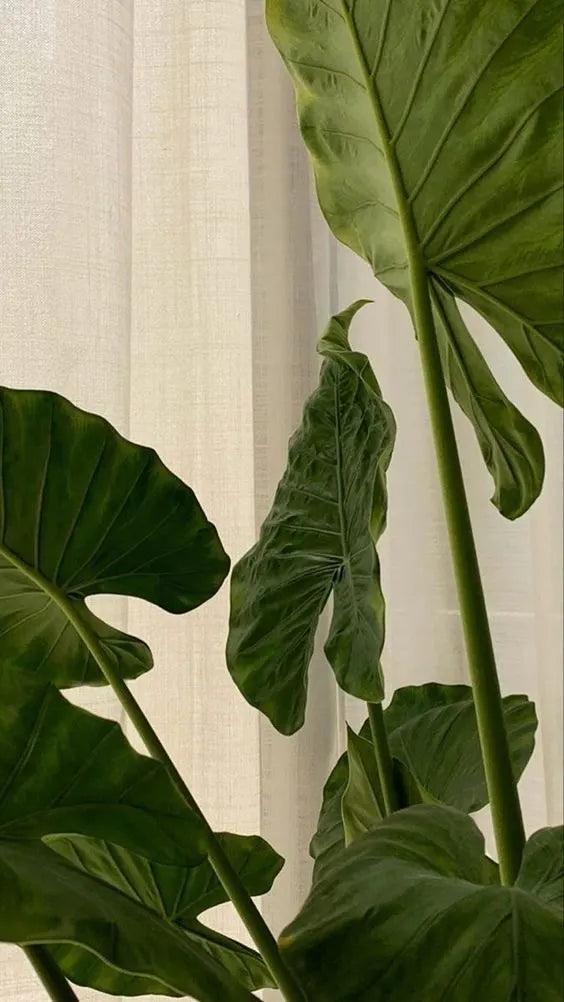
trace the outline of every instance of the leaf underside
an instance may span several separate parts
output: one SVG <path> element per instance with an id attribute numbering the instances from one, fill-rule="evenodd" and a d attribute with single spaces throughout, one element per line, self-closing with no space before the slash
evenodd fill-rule
<path id="1" fill-rule="evenodd" d="M 153 450 L 127 442 L 102 418 L 82 411 L 55 393 L 0 388 L 0 644 L 3 657 L 61 686 L 104 683 L 105 678 L 69 618 L 69 609 L 101 644 L 105 654 L 124 677 L 133 678 L 152 667 L 151 653 L 144 643 L 100 621 L 87 607 L 84 599 L 97 594 L 115 594 L 140 597 L 176 614 L 199 606 L 217 591 L 230 565 L 214 528 L 207 520 L 193 492 L 164 466 Z"/>
<path id="2" fill-rule="evenodd" d="M 495 483 L 493 502 L 511 519 L 525 512 L 541 491 L 544 469 L 543 449 L 537 432 L 502 392 L 460 316 L 455 297 L 474 307 L 501 335 L 537 388 L 559 403 L 563 403 L 564 378 L 562 346 L 564 307 L 562 220 L 563 208 L 561 3 L 557 0 L 497 0 L 494 17 L 488 0 L 316 0 L 266 0 L 268 27 L 294 81 L 302 133 L 312 159 L 320 205 L 335 236 L 369 262 L 376 276 L 410 307 L 411 297 L 404 219 L 426 269 L 445 376 L 454 396 L 474 426 L 482 453 Z"/>
<path id="3" fill-rule="evenodd" d="M 302 725 L 305 712 L 308 668 L 319 618 L 332 593 L 333 615 L 324 650 L 342 689 L 360 698 L 378 701 L 383 697 L 383 683 L 379 663 L 384 637 L 384 605 L 375 543 L 385 526 L 387 500 L 385 478 L 395 435 L 395 423 L 365 355 L 351 350 L 347 334 L 353 316 L 363 304 L 359 302 L 333 319 L 317 348 L 325 358 L 318 388 L 306 404 L 302 424 L 291 440 L 287 468 L 275 495 L 274 504 L 263 525 L 259 541 L 235 567 L 231 579 L 231 604 L 227 659 L 230 673 L 248 701 L 265 713 L 280 731 L 291 734 Z"/>

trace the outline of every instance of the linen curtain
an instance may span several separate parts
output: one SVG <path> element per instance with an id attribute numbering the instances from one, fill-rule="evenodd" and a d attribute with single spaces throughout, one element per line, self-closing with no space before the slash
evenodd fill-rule
<path id="1" fill-rule="evenodd" d="M 0 380 L 3 385 L 52 389 L 105 416 L 126 436 L 154 447 L 167 465 L 192 486 L 234 560 L 252 544 L 284 466 L 288 439 L 317 377 L 316 339 L 331 313 L 364 296 L 375 300 L 355 320 L 354 345 L 369 353 L 382 388 L 398 419 L 398 441 L 390 473 L 390 523 L 380 548 L 389 615 L 385 665 L 388 687 L 427 680 L 466 681 L 464 652 L 416 347 L 407 313 L 373 278 L 362 263 L 334 243 L 316 208 L 307 161 L 298 135 L 291 86 L 264 29 L 262 0 L 0 0 L 0 279 L 2 310 Z M 156 669 L 133 685 L 138 697 L 216 829 L 263 834 L 288 860 L 263 909 L 276 930 L 295 913 L 309 886 L 308 841 L 315 828 L 323 783 L 342 746 L 345 719 L 360 723 L 363 708 L 338 695 L 321 653 L 314 658 L 307 725 L 294 739 L 280 737 L 236 692 L 224 664 L 229 591 L 226 586 L 207 606 L 179 619 L 140 602 L 109 598 L 97 603 L 116 624 L 147 639 L 155 654 Z M 562 537 L 561 422 L 557 409 L 533 391 L 502 343 L 474 316 L 471 324 L 504 386 L 536 424 L 546 443 L 548 473 L 544 493 L 531 512 L 516 524 L 505 523 L 489 503 L 490 484 L 469 425 L 456 415 L 504 691 L 526 691 L 536 700 L 542 727 L 535 754 L 521 785 L 527 828 L 558 822 L 562 809 L 561 760 Z M 20 950 L 0 945 L 0 996 L 4 1002 L 40 1002 L 44 993 Z M 102 714 L 120 716 L 110 692 L 94 690 L 71 697 Z M 237 919 L 224 907 L 215 916 L 224 932 L 242 935 Z M 99 995 L 79 988 L 80 999 L 95 1000 Z"/>

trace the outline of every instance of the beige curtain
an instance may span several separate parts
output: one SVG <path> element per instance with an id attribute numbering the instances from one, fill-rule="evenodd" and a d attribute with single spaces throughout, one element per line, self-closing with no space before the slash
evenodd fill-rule
<path id="1" fill-rule="evenodd" d="M 286 75 L 265 35 L 260 0 L 0 0 L 0 276 L 2 309 L 0 383 L 53 389 L 109 418 L 122 433 L 156 448 L 165 462 L 194 487 L 234 559 L 252 543 L 284 464 L 287 441 L 316 378 L 315 339 L 330 313 L 363 295 L 375 299 L 356 321 L 356 344 L 369 352 L 400 427 L 390 479 L 391 513 L 381 555 L 389 609 L 386 667 L 389 687 L 432 678 L 455 682 L 466 678 L 461 636 L 414 339 L 404 309 L 376 284 L 362 264 L 332 242 L 315 206 Z M 293 739 L 282 738 L 243 702 L 223 665 L 228 594 L 226 587 L 211 603 L 181 620 L 136 601 L 106 600 L 105 613 L 152 644 L 157 668 L 134 686 L 136 693 L 216 828 L 264 834 L 287 858 L 286 869 L 263 908 L 276 929 L 292 916 L 307 891 L 310 868 L 306 847 L 315 826 L 323 782 L 342 744 L 345 717 L 357 722 L 363 710 L 338 696 L 321 655 L 314 662 L 307 727 Z M 487 501 L 490 486 L 469 427 L 460 419 L 460 433 L 504 689 L 529 692 L 537 701 L 543 730 L 522 788 L 528 829 L 559 820 L 561 809 L 561 588 L 561 426 L 557 411 L 533 392 L 499 341 L 478 324 L 480 340 L 503 380 L 543 431 L 550 470 L 545 492 L 536 509 L 514 526 L 502 521 Z M 18 949 L 0 945 L 0 996 L 4 1002 L 41 1002 L 42 990 Z M 99 689 L 79 698 L 100 713 L 119 715 L 111 695 Z M 216 919 L 228 933 L 241 930 L 225 907 Z M 100 997 L 80 988 L 84 1002 Z"/>

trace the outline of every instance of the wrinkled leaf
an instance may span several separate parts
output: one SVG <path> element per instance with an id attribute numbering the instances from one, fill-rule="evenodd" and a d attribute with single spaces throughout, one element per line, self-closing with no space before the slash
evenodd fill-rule
<path id="1" fill-rule="evenodd" d="M 83 872 L 37 840 L 0 838 L 0 941 L 21 944 L 67 944 L 87 950 L 92 956 L 93 969 L 100 969 L 100 960 L 105 961 L 108 970 L 114 968 L 128 974 L 138 989 L 180 996 L 186 995 L 205 1002 L 253 1002 L 254 997 L 202 945 L 201 937 L 178 927 L 114 888 Z"/>
<path id="2" fill-rule="evenodd" d="M 384 712 L 384 721 L 394 761 L 397 799 L 404 806 L 421 802 L 439 802 L 469 813 L 480 809 L 489 802 L 470 686 L 427 683 L 419 686 L 409 686 L 398 689 Z M 311 853 L 316 860 L 315 875 L 316 880 L 334 852 L 344 845 L 345 839 L 342 821 L 341 806 L 349 775 L 348 757 L 346 752 L 334 767 L 325 787 L 317 832 L 311 843 Z M 519 779 L 533 752 L 537 721 L 534 703 L 521 694 L 503 697 L 504 716 L 515 777 Z M 364 741 L 365 758 L 369 758 L 370 728 L 367 719 L 355 744 Z M 359 791 L 365 813 L 369 810 L 370 797 L 365 785 L 363 794 Z M 375 810 L 373 824 L 380 820 L 379 812 Z M 377 781 L 374 776 L 371 783 L 375 790 Z"/>
<path id="3" fill-rule="evenodd" d="M 308 667 L 320 614 L 332 593 L 333 615 L 325 650 L 341 688 L 360 698 L 378 702 L 384 694 L 379 661 L 384 639 L 384 607 L 375 542 L 385 526 L 386 508 L 385 475 L 394 441 L 395 425 L 366 357 L 350 348 L 347 337 L 350 324 L 361 302 L 333 318 L 318 347 L 325 358 L 318 388 L 306 403 L 302 424 L 291 441 L 287 469 L 277 489 L 274 504 L 263 525 L 259 541 L 234 568 L 231 580 L 231 609 L 227 656 L 230 673 L 248 701 L 267 715 L 280 732 L 290 734 L 302 726 L 305 711 Z"/>
<path id="4" fill-rule="evenodd" d="M 133 750 L 117 723 L 99 717 L 69 703 L 54 686 L 5 663 L 0 663 L 0 703 L 2 718 L 0 730 L 0 838 L 38 838 L 50 834 L 78 834 L 104 837 L 161 863 L 194 863 L 202 860 L 206 851 L 206 835 L 200 819 L 185 803 L 162 764 Z"/>
<path id="5" fill-rule="evenodd" d="M 284 955 L 303 982 L 310 1002 L 404 1002 L 415 997 L 427 1000 L 455 999 L 460 1002 L 514 1002 L 518 998 L 533 1002 L 560 1002 L 563 987 L 562 946 L 562 910 L 554 906 L 553 867 L 546 867 L 546 853 L 557 853 L 555 842 L 562 839 L 562 832 L 538 833 L 528 842 L 517 887 L 502 887 L 491 882 L 495 875 L 485 855 L 483 837 L 470 817 L 448 807 L 424 804 L 399 811 L 335 856 L 313 888 L 300 913 L 279 939 Z"/>
<path id="6" fill-rule="evenodd" d="M 167 469 L 152 450 L 127 442 L 103 419 L 78 409 L 60 396 L 47 392 L 0 389 L 0 639 L 3 657 L 61 686 L 104 682 L 104 677 L 76 628 L 76 621 L 102 644 L 103 649 L 124 677 L 134 678 L 153 665 L 148 646 L 97 619 L 84 604 L 88 596 L 109 593 L 143 598 L 177 614 L 199 606 L 217 591 L 228 571 L 228 561 L 214 527 L 208 522 L 192 491 Z"/>
<path id="7" fill-rule="evenodd" d="M 48 839 L 48 844 L 84 872 L 105 881 L 179 928 L 186 930 L 194 941 L 250 991 L 269 986 L 275 986 L 260 956 L 248 947 L 216 932 L 197 920 L 203 911 L 229 900 L 208 860 L 190 868 L 156 864 L 108 842 L 81 837 L 65 838 L 56 837 Z M 162 984 L 148 984 L 147 978 L 133 979 L 129 974 L 110 966 L 78 945 L 65 944 L 51 948 L 52 955 L 71 981 L 117 995 L 132 995 L 152 992 L 163 994 Z M 261 837 L 247 837 L 225 833 L 218 836 L 235 872 L 251 895 L 264 894 L 269 890 L 283 863 L 282 859 Z"/>
<path id="8" fill-rule="evenodd" d="M 542 488 L 543 450 L 535 430 L 502 393 L 457 312 L 455 295 L 477 309 L 505 340 L 537 387 L 562 404 L 563 390 L 562 100 L 561 4 L 555 0 L 497 0 L 494 16 L 490 0 L 379 0 L 267 0 L 268 27 L 294 82 L 303 137 L 311 155 L 321 207 L 335 235 L 370 263 L 375 275 L 410 306 L 411 298 L 407 243 L 423 260 L 432 294 L 445 375 L 457 400 L 473 424 L 486 462 L 495 482 L 494 502 L 512 519 L 528 508 Z"/>
<path id="9" fill-rule="evenodd" d="M 371 741 L 356 734 L 351 728 L 347 727 L 348 778 L 341 800 L 341 812 L 345 843 L 348 845 L 371 828 L 379 820 L 385 816 L 382 804 L 382 795 L 374 749 Z"/>

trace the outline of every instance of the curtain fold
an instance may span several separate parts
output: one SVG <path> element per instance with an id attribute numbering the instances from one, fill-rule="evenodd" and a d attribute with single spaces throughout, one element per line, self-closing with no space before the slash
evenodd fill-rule
<path id="1" fill-rule="evenodd" d="M 367 352 L 399 423 L 398 442 L 390 473 L 390 517 L 381 552 L 388 616 L 385 666 L 388 688 L 424 680 L 466 681 L 465 659 L 417 352 L 407 312 L 372 278 L 367 267 L 332 240 L 316 206 L 287 76 L 266 34 L 261 0 L 0 0 L 0 290 L 1 296 L 0 383 L 56 390 L 83 407 L 103 414 L 125 435 L 155 448 L 168 465 L 194 488 L 234 560 L 253 543 L 285 464 L 287 443 L 318 374 L 315 343 L 330 314 L 361 297 L 375 300 L 354 321 L 354 345 Z M 306 848 L 316 824 L 323 782 L 342 747 L 345 718 L 360 723 L 363 707 L 337 693 L 320 649 L 313 660 L 306 727 L 292 739 L 281 737 L 242 700 L 225 669 L 228 587 L 203 608 L 179 619 L 137 601 L 106 599 L 96 605 L 118 625 L 148 640 L 157 666 L 133 688 L 216 829 L 263 834 L 288 861 L 263 910 L 276 931 L 293 915 L 306 894 L 311 870 Z M 559 412 L 532 390 L 504 346 L 473 316 L 471 323 L 506 389 L 537 424 L 547 447 L 548 473 L 544 495 L 517 525 L 504 522 L 489 503 L 490 486 L 470 428 L 460 414 L 457 421 L 504 691 L 526 691 L 537 700 L 543 732 L 521 787 L 529 830 L 561 818 L 562 432 Z M 0 996 L 4 1002 L 40 1002 L 43 992 L 20 950 L 0 945 Z M 112 695 L 102 688 L 71 695 L 98 713 L 120 717 Z M 215 914 L 224 932 L 244 936 L 237 920 L 225 906 Z M 103 996 L 79 988 L 80 999 L 91 1002 Z"/>

